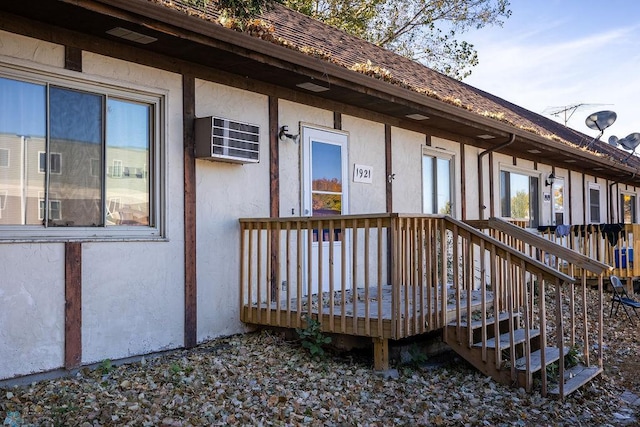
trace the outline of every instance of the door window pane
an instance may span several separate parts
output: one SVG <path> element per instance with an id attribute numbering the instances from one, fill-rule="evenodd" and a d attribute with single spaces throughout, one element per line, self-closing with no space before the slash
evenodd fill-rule
<path id="1" fill-rule="evenodd" d="M 316 141 L 312 141 L 311 163 L 312 189 L 312 215 L 340 215 L 342 212 L 342 154 L 340 145 L 320 142 Z"/>
<path id="2" fill-rule="evenodd" d="M 560 179 L 556 178 L 556 179 L 552 187 L 553 197 L 553 210 L 554 216 L 553 220 L 556 225 L 564 224 L 564 181 Z"/>
<path id="3" fill-rule="evenodd" d="M 452 198 L 451 159 L 447 158 L 440 158 L 427 155 L 423 155 L 423 212 L 431 214 L 452 214 Z"/>
<path id="4" fill-rule="evenodd" d="M 46 89 L 44 85 L 22 82 L 0 77 L 0 147 L 7 156 L 2 163 L 4 167 L 0 168 L 0 190 L 5 196 L 5 208 L 0 219 L 0 225 L 30 225 L 43 224 L 39 217 L 39 195 L 44 193 L 45 175 L 38 173 L 39 163 L 38 151 L 45 151 L 46 125 Z"/>

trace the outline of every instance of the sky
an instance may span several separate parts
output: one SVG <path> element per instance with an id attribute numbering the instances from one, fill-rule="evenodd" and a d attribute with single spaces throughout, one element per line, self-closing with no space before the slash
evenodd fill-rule
<path id="1" fill-rule="evenodd" d="M 500 26 L 487 27 L 465 33 L 460 38 L 474 44 L 479 56 L 479 65 L 472 69 L 472 74 L 464 82 L 540 114 L 563 123 L 565 119 L 564 112 L 555 117 L 547 113 L 583 103 L 568 120 L 567 125 L 595 138 L 599 132 L 585 126 L 586 116 L 599 111 L 610 110 L 617 114 L 617 121 L 603 133 L 603 142 L 613 135 L 622 138 L 640 130 L 640 0 L 511 0 L 512 15 Z"/>

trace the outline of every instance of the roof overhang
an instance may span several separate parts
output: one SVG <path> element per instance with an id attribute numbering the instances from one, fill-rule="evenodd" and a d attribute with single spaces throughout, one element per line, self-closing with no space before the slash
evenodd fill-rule
<path id="1" fill-rule="evenodd" d="M 464 142 L 489 150 L 514 134 L 515 142 L 498 151 L 505 154 L 606 178 L 610 180 L 637 185 L 640 181 L 634 168 L 614 159 L 564 144 L 408 89 L 349 70 L 339 65 L 270 42 L 228 29 L 200 18 L 145 0 L 33 0 L 28 2 L 1 2 L 0 9 L 18 17 L 90 36 L 93 43 L 78 43 L 84 49 L 102 51 L 94 42 L 101 39 L 124 44 L 169 58 L 173 58 L 286 89 L 294 93 L 301 93 L 379 114 L 406 128 L 431 134 L 436 131 L 464 137 Z M 107 33 L 115 28 L 124 28 L 154 40 L 145 44 Z M 45 28 L 33 33 L 23 29 L 25 34 L 37 36 L 55 41 L 55 35 Z M 13 16 L 0 17 L 0 28 L 11 28 Z"/>

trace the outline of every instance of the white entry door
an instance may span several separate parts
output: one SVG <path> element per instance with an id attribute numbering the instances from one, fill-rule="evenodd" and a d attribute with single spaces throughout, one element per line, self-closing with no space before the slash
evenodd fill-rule
<path id="1" fill-rule="evenodd" d="M 302 179 L 302 207 L 304 216 L 318 216 L 341 215 L 348 213 L 348 172 L 347 153 L 348 135 L 344 132 L 303 125 L 301 130 L 302 138 Z M 313 241 L 311 253 L 307 254 L 307 262 L 311 262 L 312 276 L 312 292 L 317 293 L 321 289 L 323 293 L 330 289 L 330 242 L 329 229 L 328 225 L 322 230 L 313 230 Z M 342 247 L 348 240 L 344 230 L 335 228 L 333 239 L 333 267 L 334 289 L 337 290 L 341 288 L 342 269 L 348 266 L 342 264 L 341 258 Z M 319 287 L 319 268 L 322 268 L 322 285 Z M 319 265 L 319 251 L 322 251 L 322 266 Z M 309 288 L 305 287 L 305 295 Z"/>

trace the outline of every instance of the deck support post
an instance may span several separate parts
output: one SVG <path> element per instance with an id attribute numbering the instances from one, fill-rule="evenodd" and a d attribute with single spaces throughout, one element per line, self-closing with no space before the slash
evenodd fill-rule
<path id="1" fill-rule="evenodd" d="M 383 371 L 389 369 L 389 352 L 388 339 L 374 337 L 372 338 L 374 347 L 374 369 L 377 371 Z"/>

